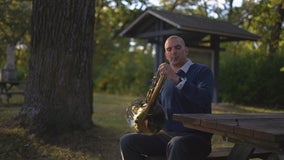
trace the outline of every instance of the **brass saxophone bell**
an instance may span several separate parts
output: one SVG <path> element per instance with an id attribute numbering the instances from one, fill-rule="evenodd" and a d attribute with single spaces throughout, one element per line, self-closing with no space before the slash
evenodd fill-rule
<path id="1" fill-rule="evenodd" d="M 156 100 L 160 91 L 165 80 L 165 76 L 159 76 L 159 75 L 153 77 L 152 87 L 148 91 L 145 99 L 140 98 L 136 100 L 127 108 L 126 113 L 126 118 L 128 123 L 130 127 L 132 127 L 138 132 L 148 134 L 154 134 L 158 132 L 162 129 L 166 119 L 165 117 L 165 113 L 161 105 L 156 102 Z"/>
<path id="2" fill-rule="evenodd" d="M 143 111 L 143 105 L 145 104 L 145 100 L 141 98 L 139 98 L 132 102 L 132 103 L 126 110 L 126 119 L 128 123 L 129 126 L 135 128 L 136 122 L 137 122 L 137 118 Z"/>
<path id="3" fill-rule="evenodd" d="M 146 115 L 146 121 L 144 125 L 146 129 L 145 129 L 140 132 L 151 134 L 155 134 L 159 132 L 163 127 L 166 119 L 165 117 L 165 113 L 161 105 L 157 103 L 152 107 L 153 110 Z"/>
<path id="4" fill-rule="evenodd" d="M 160 104 L 156 104 L 156 105 L 152 107 L 154 109 L 150 112 L 147 112 L 145 111 L 149 106 L 148 107 L 146 103 L 142 104 L 141 102 L 132 105 L 127 108 L 127 121 L 130 127 L 134 128 L 137 132 L 141 133 L 150 134 L 154 134 L 158 132 L 162 129 L 166 119 L 165 116 L 165 112 L 164 112 L 162 107 Z"/>

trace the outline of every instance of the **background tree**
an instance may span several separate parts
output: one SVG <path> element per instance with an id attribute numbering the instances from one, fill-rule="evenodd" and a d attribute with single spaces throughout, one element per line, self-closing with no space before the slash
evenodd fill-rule
<path id="1" fill-rule="evenodd" d="M 189 15 L 194 15 L 223 20 L 228 21 L 242 28 L 260 36 L 259 40 L 255 42 L 244 41 L 229 43 L 222 43 L 221 48 L 225 48 L 225 51 L 220 52 L 220 88 L 219 93 L 224 96 L 220 98 L 220 102 L 242 103 L 247 104 L 271 106 L 279 105 L 279 100 L 284 96 L 282 88 L 273 86 L 272 84 L 278 84 L 278 86 L 283 86 L 283 71 L 279 76 L 279 70 L 283 65 L 283 55 L 284 51 L 283 30 L 283 2 L 278 0 L 243 0 L 242 3 L 236 6 L 234 2 L 241 2 L 237 0 L 213 1 L 204 1 L 192 0 L 188 1 L 174 0 L 158 0 L 160 3 L 156 6 L 152 5 L 148 0 L 96 0 L 95 34 L 96 40 L 94 41 L 93 76 L 94 92 L 103 92 L 136 95 L 144 95 L 149 86 L 144 84 L 152 78 L 153 72 L 153 46 L 143 40 L 127 38 L 119 36 L 120 31 L 142 13 L 148 7 L 173 11 Z M 15 27 L 11 30 L 5 30 L 5 32 L 14 31 L 20 33 L 21 23 L 15 23 L 21 20 L 24 22 L 29 21 L 29 17 L 24 15 L 30 12 L 30 7 L 23 7 L 24 3 L 30 1 L 2 0 L 0 5 L 1 11 L 0 16 L 1 20 L 0 24 L 0 28 Z M 28 50 L 17 50 L 17 65 L 21 64 L 21 72 L 26 74 L 25 64 L 28 58 Z M 1 29 L 0 34 L 1 45 L 5 48 L 9 44 L 5 35 L 12 36 L 12 34 L 3 34 Z M 273 93 L 264 95 L 260 94 L 265 90 L 272 91 L 269 87 L 274 87 Z M 17 27 L 3 23 L 13 19 L 15 20 L 8 24 L 17 24 Z M 25 41 L 21 38 L 20 42 L 24 42 L 29 40 L 29 35 L 25 34 Z M 249 79 L 244 79 L 243 75 L 248 75 Z M 240 86 L 238 91 L 231 89 L 236 89 L 236 85 Z M 250 96 L 237 96 L 249 93 Z M 4 55 L 5 51 L 1 51 L 0 56 Z M 271 66 L 266 66 L 265 63 L 271 63 Z M 1 58 L 2 61 L 4 65 L 5 58 Z M 249 69 L 239 66 L 247 66 Z M 21 78 L 26 76 L 22 73 Z M 242 84 L 237 80 L 241 79 Z M 13 12 L 22 14 L 12 14 Z M 268 73 L 266 77 L 262 75 Z M 237 73 L 234 69 L 238 69 Z"/>
<path id="2" fill-rule="evenodd" d="M 14 0 L 2 0 L 0 3 L 0 60 L 1 68 L 3 68 L 6 63 L 6 55 L 11 54 L 16 55 L 16 59 L 15 63 L 17 71 L 18 80 L 24 80 L 24 75 L 27 70 L 26 69 L 28 56 L 29 42 L 30 38 L 29 34 L 30 22 L 31 9 L 32 9 L 31 1 L 21 1 L 21 2 Z M 7 53 L 12 52 L 14 53 Z"/>
<path id="3" fill-rule="evenodd" d="M 244 3 L 240 10 L 242 14 L 240 15 L 242 18 L 242 24 L 241 22 L 242 27 L 255 32 L 259 35 L 261 35 L 261 37 L 259 43 L 260 46 L 263 50 L 265 52 L 270 56 L 276 52 L 279 48 L 283 47 L 283 42 L 281 45 L 281 40 L 283 36 L 282 29 L 283 31 L 284 13 L 284 2 L 277 0 L 261 0 L 257 3 L 250 1 L 244 1 Z"/>
<path id="4" fill-rule="evenodd" d="M 119 35 L 122 29 L 130 23 L 138 16 L 140 15 L 148 4 L 147 0 L 124 1 L 98 0 L 96 2 L 96 9 L 95 38 L 96 36 L 95 45 L 94 68 L 93 77 L 94 75 L 94 88 L 96 92 L 106 92 L 108 93 L 144 95 L 149 86 L 145 84 L 153 77 L 153 68 L 154 60 L 152 54 L 152 47 L 142 40 L 126 38 Z"/>
<path id="5" fill-rule="evenodd" d="M 94 0 L 85 0 L 81 1 L 73 0 L 61 0 L 55 1 L 37 0 L 33 0 L 33 4 L 31 30 L 32 39 L 31 40 L 31 53 L 29 65 L 29 71 L 26 84 L 25 101 L 20 114 L 22 123 L 32 131 L 39 134 L 46 133 L 57 133 L 72 129 L 79 129 L 91 127 L 92 103 L 93 92 L 92 87 L 92 69 L 93 47 L 94 11 Z"/>

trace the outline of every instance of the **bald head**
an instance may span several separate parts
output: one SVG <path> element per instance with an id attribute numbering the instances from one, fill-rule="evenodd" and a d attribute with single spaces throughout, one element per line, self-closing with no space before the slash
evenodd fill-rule
<path id="1" fill-rule="evenodd" d="M 185 46 L 185 42 L 184 39 L 176 35 L 173 35 L 169 37 L 166 39 L 165 45 L 165 49 L 167 44 L 169 41 L 175 40 L 178 41 L 181 45 Z"/>
<path id="2" fill-rule="evenodd" d="M 188 49 L 185 45 L 185 44 L 184 40 L 180 37 L 175 35 L 168 37 L 166 41 L 164 46 L 165 48 L 165 56 L 168 61 L 172 67 L 174 71 L 178 69 L 186 63 L 188 59 L 187 57 L 188 53 Z"/>

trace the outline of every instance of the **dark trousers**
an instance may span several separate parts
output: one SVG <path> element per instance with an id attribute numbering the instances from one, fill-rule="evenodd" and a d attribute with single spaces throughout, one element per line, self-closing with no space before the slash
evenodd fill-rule
<path id="1" fill-rule="evenodd" d="M 211 150 L 211 139 L 205 138 L 201 136 L 194 134 L 178 134 L 174 135 L 166 134 L 148 135 L 135 133 L 130 133 L 125 135 L 120 138 L 120 149 L 122 157 L 122 160 L 143 160 L 149 156 L 165 156 L 169 160 L 203 160 L 210 154 Z"/>

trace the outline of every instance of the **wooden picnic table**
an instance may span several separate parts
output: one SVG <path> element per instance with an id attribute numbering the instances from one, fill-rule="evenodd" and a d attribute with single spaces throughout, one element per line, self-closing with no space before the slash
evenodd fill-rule
<path id="1" fill-rule="evenodd" d="M 20 84 L 20 82 L 18 81 L 0 81 L 1 95 L 2 93 L 6 93 L 14 86 L 16 86 Z"/>
<path id="2" fill-rule="evenodd" d="M 21 84 L 21 82 L 17 81 L 0 81 L 0 95 L 5 95 L 6 97 L 7 103 L 9 103 L 9 99 L 14 92 L 11 92 L 11 90 L 12 88 Z M 23 91 L 21 90 L 19 90 L 16 92 L 15 93 L 19 94 L 23 94 Z"/>
<path id="3" fill-rule="evenodd" d="M 260 148 L 275 153 L 283 158 L 284 150 L 284 113 L 243 113 L 239 114 L 174 114 L 173 116 L 174 120 L 183 122 L 184 126 L 202 131 L 220 135 L 224 137 L 230 141 L 244 146 L 248 146 L 251 148 Z"/>

